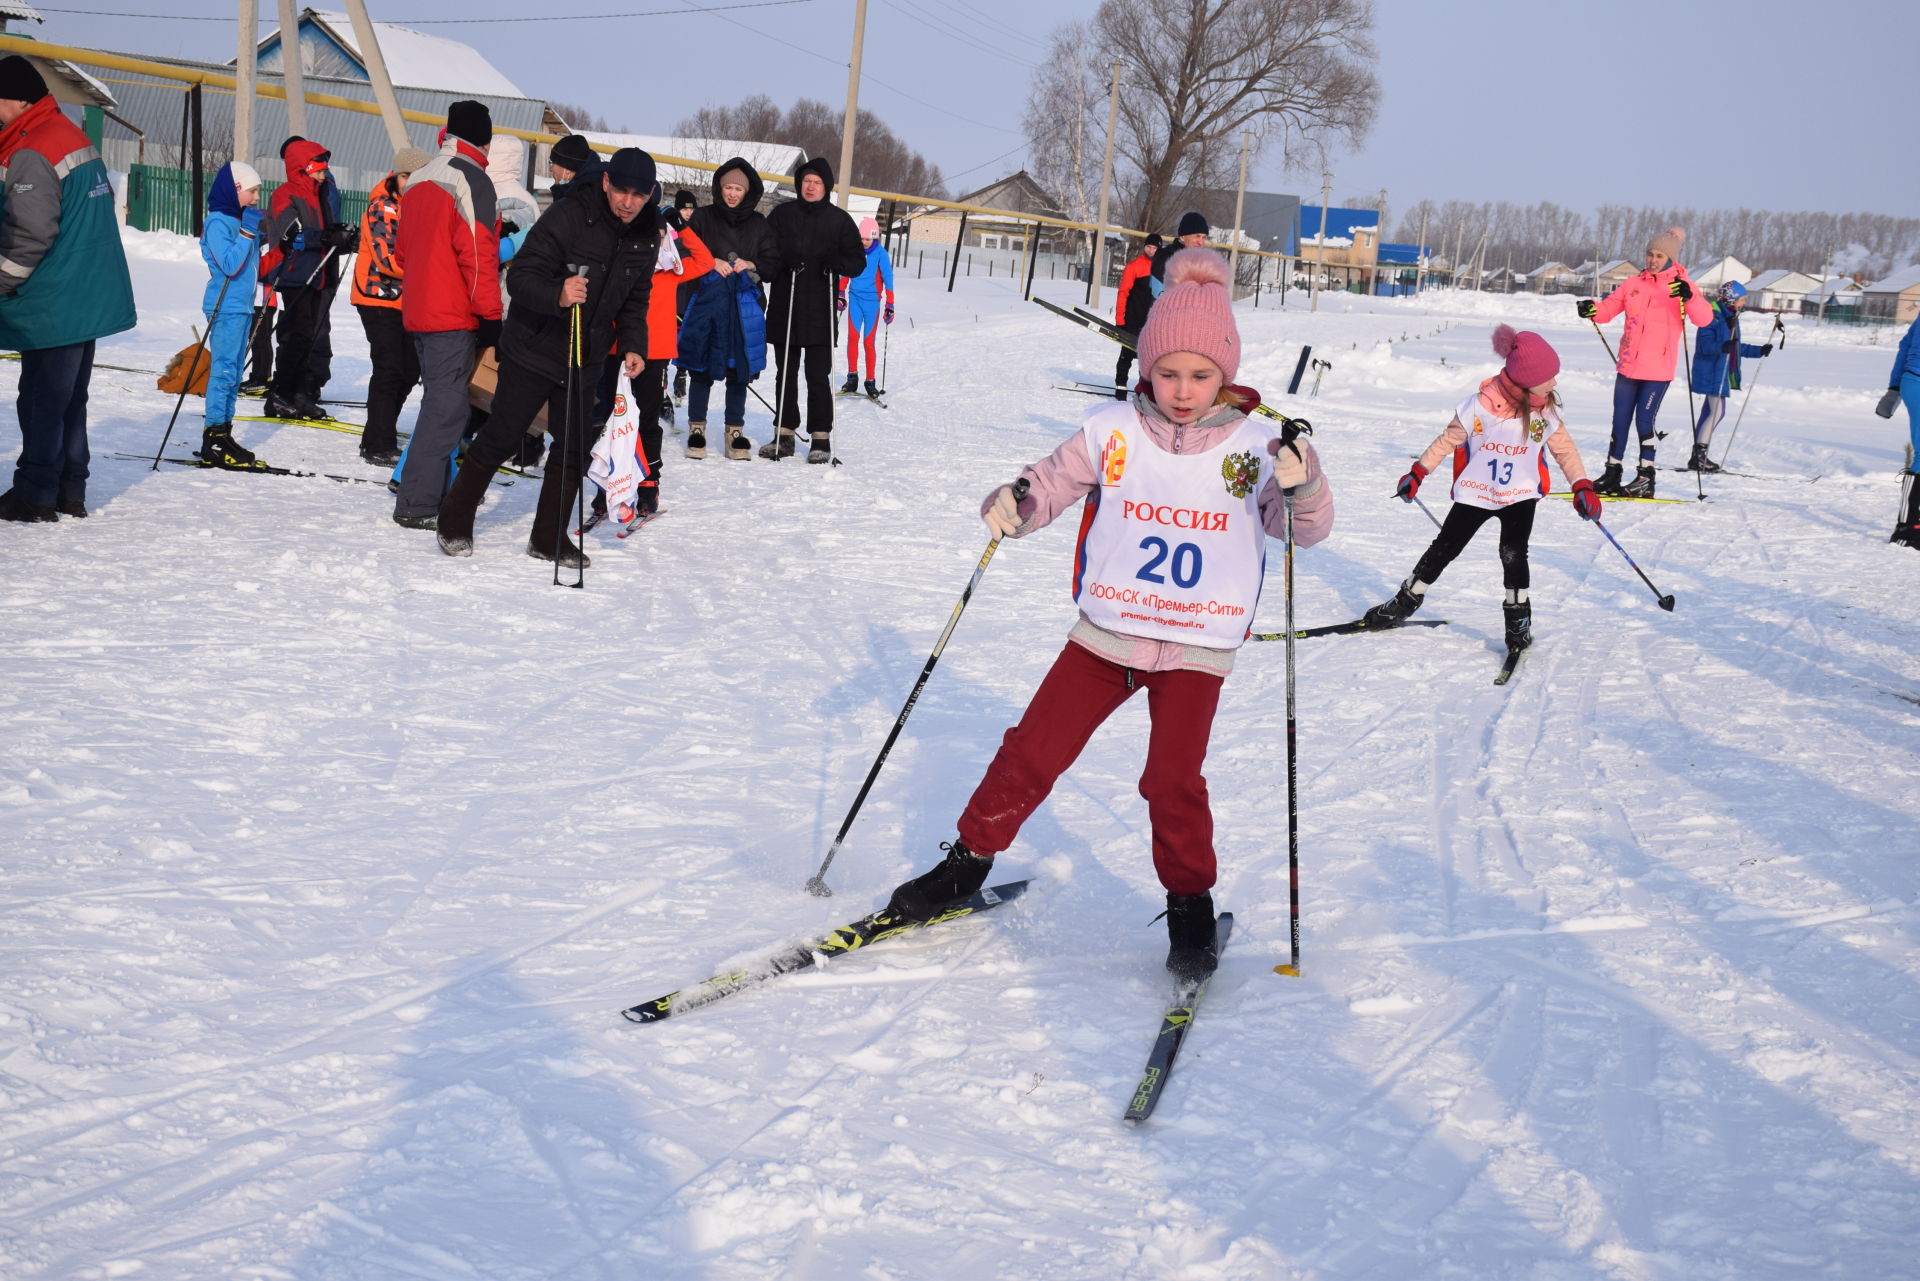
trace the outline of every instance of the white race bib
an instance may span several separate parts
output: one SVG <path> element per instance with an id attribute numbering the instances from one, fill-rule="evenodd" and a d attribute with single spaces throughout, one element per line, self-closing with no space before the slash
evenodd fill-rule
<path id="1" fill-rule="evenodd" d="M 1521 418 L 1499 418 L 1482 406 L 1477 392 L 1459 406 L 1455 416 L 1467 433 L 1466 441 L 1455 450 L 1452 500 L 1492 510 L 1545 495 L 1550 487 L 1543 449 L 1544 441 L 1561 423 L 1552 407 L 1537 411 L 1525 409 Z"/>

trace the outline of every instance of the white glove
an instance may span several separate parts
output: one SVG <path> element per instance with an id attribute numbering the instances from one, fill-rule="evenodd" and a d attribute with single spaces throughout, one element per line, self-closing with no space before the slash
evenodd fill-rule
<path id="1" fill-rule="evenodd" d="M 983 521 L 995 538 L 1011 536 L 1021 523 L 1012 485 L 1003 485 L 996 490 L 988 507 L 983 514 Z"/>
<path id="2" fill-rule="evenodd" d="M 1273 474 L 1276 482 L 1283 490 L 1291 490 L 1305 483 L 1308 476 L 1307 464 L 1294 446 L 1275 442 L 1277 446 L 1274 456 Z"/>

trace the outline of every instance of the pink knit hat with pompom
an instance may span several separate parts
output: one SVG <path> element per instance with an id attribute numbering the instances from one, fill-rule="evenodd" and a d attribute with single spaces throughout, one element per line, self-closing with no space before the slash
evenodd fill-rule
<path id="1" fill-rule="evenodd" d="M 1152 306 L 1138 342 L 1138 354 L 1143 370 L 1150 374 L 1159 358 L 1173 352 L 1190 352 L 1209 359 L 1222 370 L 1224 383 L 1233 383 L 1240 360 L 1240 343 L 1232 313 L 1227 284 L 1230 278 L 1227 262 L 1213 250 L 1197 247 L 1176 251 L 1165 273 L 1165 289 Z"/>
<path id="2" fill-rule="evenodd" d="M 1510 325 L 1502 324 L 1493 332 L 1492 349 L 1505 360 L 1505 373 L 1514 383 L 1523 388 L 1537 387 L 1556 377 L 1560 369 L 1560 359 L 1549 343 L 1539 334 L 1529 331 L 1516 331 Z"/>
<path id="3" fill-rule="evenodd" d="M 1648 243 L 1646 251 L 1663 253 L 1670 261 L 1677 261 L 1680 256 L 1686 232 L 1678 227 L 1673 227 L 1665 232 L 1653 236 Z"/>

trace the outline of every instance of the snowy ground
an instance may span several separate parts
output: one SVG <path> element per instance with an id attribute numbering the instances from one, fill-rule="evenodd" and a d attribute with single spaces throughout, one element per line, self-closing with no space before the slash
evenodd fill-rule
<path id="1" fill-rule="evenodd" d="M 1678 609 L 1666 615 L 1604 539 L 1553 503 L 1534 536 L 1537 649 L 1508 689 L 1495 690 L 1500 590 L 1489 533 L 1433 591 L 1442 629 L 1305 642 L 1298 649 L 1305 978 L 1288 978 L 1282 647 L 1251 645 L 1226 689 L 1209 767 L 1235 939 L 1156 1119 L 1135 1131 L 1118 1120 L 1154 1031 L 1165 942 L 1138 794 L 1145 706 L 1124 708 L 1002 862 L 1037 885 L 1017 906 L 653 1028 L 625 1024 L 618 1009 L 856 915 L 927 863 L 1068 628 L 1070 522 L 1000 551 L 833 870 L 834 900 L 802 893 L 983 547 L 977 497 L 1071 432 L 1094 401 L 1049 389 L 1068 377 L 1110 378 L 1114 348 L 977 277 L 955 294 L 906 278 L 890 358 L 893 409 L 842 405 L 842 469 L 669 458 L 664 519 L 627 543 L 597 538 L 586 591 L 556 590 L 522 551 L 534 487 L 496 490 L 466 562 L 391 524 L 380 487 L 190 472 L 104 458 L 154 448 L 172 405 L 141 375 L 102 370 L 94 381 L 92 519 L 0 528 L 0 808 L 6 984 L 0 1007 L 0 1277 L 25 1278 L 735 1278 L 1650 1279 L 1740 1281 L 1912 1277 L 1920 1238 L 1920 822 L 1916 556 L 1887 544 L 1904 426 L 1871 415 L 1892 354 L 1865 335 L 1803 328 L 1762 368 L 1735 458 L 1762 479 L 1713 479 L 1708 503 L 1609 506 L 1607 523 Z M 1431 532 L 1390 485 L 1492 362 L 1486 336 L 1501 317 L 1542 329 L 1562 351 L 1570 421 L 1597 470 L 1611 374 L 1569 300 L 1329 298 L 1311 315 L 1300 295 L 1244 313 L 1245 379 L 1311 420 L 1340 504 L 1334 536 L 1298 558 L 1300 622 L 1344 620 L 1391 591 Z M 190 241 L 132 234 L 142 327 L 101 347 L 101 361 L 152 368 L 183 343 L 202 277 Z M 270 462 L 365 475 L 348 435 L 252 424 L 239 434 Z M 1334 363 L 1318 399 L 1282 395 L 1302 341 Z M 365 382 L 364 343 L 343 302 L 336 395 Z M 1279 556 L 1259 626 L 1280 624 Z"/>

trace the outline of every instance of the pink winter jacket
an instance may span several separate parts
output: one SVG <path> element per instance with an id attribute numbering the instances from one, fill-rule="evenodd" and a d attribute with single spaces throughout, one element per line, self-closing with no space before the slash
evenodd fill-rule
<path id="1" fill-rule="evenodd" d="M 1022 469 L 1032 488 L 1017 508 L 1021 522 L 1010 537 L 1021 538 L 1045 526 L 1096 488 L 1099 477 L 1078 431 L 1047 457 Z M 1138 671 L 1200 670 L 1224 677 L 1232 668 L 1235 652 L 1119 634 L 1096 626 L 1083 615 L 1069 634 L 1069 640 L 1116 664 Z M 1215 447 L 1248 416 L 1244 411 L 1224 405 L 1195 424 L 1180 427 L 1166 420 L 1148 395 L 1136 394 L 1132 402 L 1142 425 L 1156 445 L 1173 454 L 1204 452 Z M 1316 455 L 1305 436 L 1296 441 L 1307 467 L 1307 479 L 1292 492 L 1294 542 L 1302 548 L 1317 544 L 1330 533 L 1334 519 L 1333 500 Z M 1270 479 L 1257 498 L 1267 534 L 1284 537 L 1284 500 L 1278 485 Z M 981 503 L 983 516 L 1001 487 L 997 486 Z"/>
<path id="2" fill-rule="evenodd" d="M 1559 415 L 1555 413 L 1551 416 L 1554 424 L 1544 443 L 1570 485 L 1588 478 L 1578 450 Z M 1448 457 L 1453 455 L 1467 440 L 1467 431 L 1456 415 L 1419 457 L 1418 464 L 1429 473 Z M 1501 418 L 1515 418 L 1521 411 L 1521 403 L 1499 374 L 1483 381 L 1480 386 L 1478 400 L 1487 411 Z"/>
<path id="3" fill-rule="evenodd" d="M 1674 262 L 1659 272 L 1644 271 L 1624 281 L 1597 305 L 1594 321 L 1604 323 L 1625 311 L 1626 318 L 1620 343 L 1617 373 L 1638 380 L 1668 382 L 1674 379 L 1680 351 L 1685 339 L 1680 300 L 1669 295 L 1669 288 L 1675 279 L 1687 279 L 1685 268 Z M 1697 286 L 1685 306 L 1685 316 L 1697 327 L 1705 327 L 1712 322 L 1712 309 Z"/>

